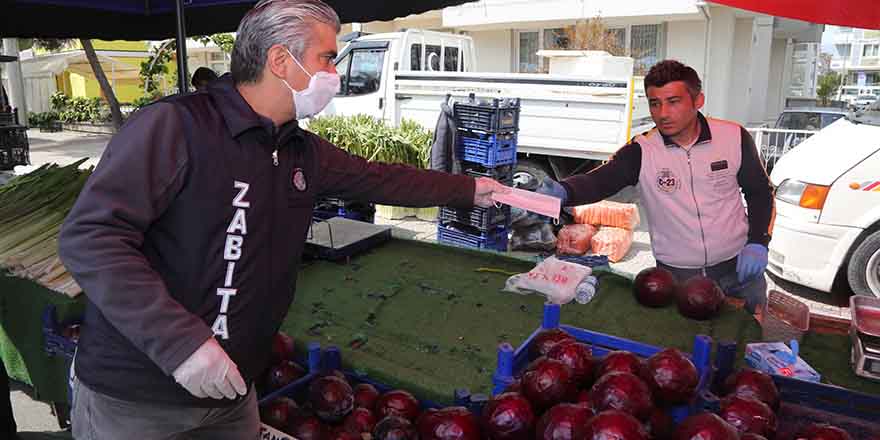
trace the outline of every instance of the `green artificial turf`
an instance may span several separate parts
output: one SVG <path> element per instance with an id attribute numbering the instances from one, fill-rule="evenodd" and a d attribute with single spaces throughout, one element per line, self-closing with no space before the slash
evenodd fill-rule
<path id="1" fill-rule="evenodd" d="M 72 299 L 62 294 L 51 291 L 29 280 L 17 278 L 0 273 L 0 356 L 11 379 L 33 386 L 34 398 L 47 402 L 67 402 L 67 360 L 60 356 L 48 356 L 45 352 L 41 316 L 46 307 L 51 304 L 55 304 L 59 320 L 82 316 L 84 305 L 82 298 Z"/>
<path id="2" fill-rule="evenodd" d="M 282 327 L 305 346 L 305 342 L 314 341 L 340 347 L 345 364 L 389 385 L 406 388 L 426 398 L 449 402 L 456 388 L 467 388 L 472 392 L 490 393 L 498 343 L 504 341 L 517 345 L 541 324 L 543 298 L 535 295 L 524 296 L 501 291 L 508 275 L 492 272 L 476 272 L 477 268 L 491 268 L 509 272 L 527 272 L 534 264 L 497 254 L 475 252 L 414 241 L 394 240 L 344 264 L 320 261 L 307 264 L 299 273 L 297 296 Z M 760 325 L 742 310 L 726 305 L 719 317 L 711 321 L 694 321 L 679 316 L 674 306 L 661 309 L 650 309 L 639 306 L 632 297 L 630 279 L 607 272 L 601 272 L 599 295 L 588 305 L 572 303 L 562 307 L 561 323 L 623 337 L 645 343 L 691 351 L 695 334 L 709 335 L 716 340 L 738 341 L 741 364 L 746 342 L 761 341 Z M 805 358 L 833 383 L 872 393 L 878 393 L 878 385 L 854 376 L 849 367 L 849 343 L 832 336 L 808 335 L 802 348 Z"/>

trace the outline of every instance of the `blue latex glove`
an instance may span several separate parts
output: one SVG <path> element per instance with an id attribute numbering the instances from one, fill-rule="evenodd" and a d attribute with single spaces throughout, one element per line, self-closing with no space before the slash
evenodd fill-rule
<path id="1" fill-rule="evenodd" d="M 750 243 L 745 245 L 738 255 L 737 268 L 738 281 L 742 283 L 763 274 L 766 269 L 768 262 L 768 248 L 760 244 Z"/>
<path id="2" fill-rule="evenodd" d="M 552 196 L 560 199 L 564 205 L 568 198 L 568 194 L 565 188 L 558 182 L 550 178 L 544 178 L 535 191 L 536 193 Z"/>

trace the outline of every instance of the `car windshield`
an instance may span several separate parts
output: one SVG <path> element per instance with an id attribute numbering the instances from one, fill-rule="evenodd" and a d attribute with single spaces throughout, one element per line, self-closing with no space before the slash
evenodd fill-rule
<path id="1" fill-rule="evenodd" d="M 822 114 L 822 124 L 821 128 L 823 128 L 827 126 L 841 118 L 844 117 L 844 114 Z"/>
<path id="2" fill-rule="evenodd" d="M 821 127 L 821 117 L 819 113 L 805 112 L 788 112 L 783 114 L 777 128 L 796 130 L 819 130 Z"/>

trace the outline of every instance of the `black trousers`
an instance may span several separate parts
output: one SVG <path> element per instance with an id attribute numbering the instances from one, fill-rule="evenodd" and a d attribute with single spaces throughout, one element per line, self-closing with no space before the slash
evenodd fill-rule
<path id="1" fill-rule="evenodd" d="M 9 379 L 6 369 L 0 359 L 0 433 L 0 437 L 7 439 L 11 439 L 16 438 L 17 427 L 14 418 L 12 410 Z"/>

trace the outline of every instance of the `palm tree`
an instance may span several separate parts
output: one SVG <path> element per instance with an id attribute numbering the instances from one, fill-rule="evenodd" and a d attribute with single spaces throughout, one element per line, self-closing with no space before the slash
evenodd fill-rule
<path id="1" fill-rule="evenodd" d="M 122 125 L 123 119 L 119 103 L 102 67 L 95 50 L 90 39 L 79 39 L 81 45 L 88 60 L 96 79 L 107 102 L 111 113 L 112 122 L 117 131 Z M 34 39 L 34 45 L 50 51 L 59 49 L 72 44 L 75 39 Z"/>

